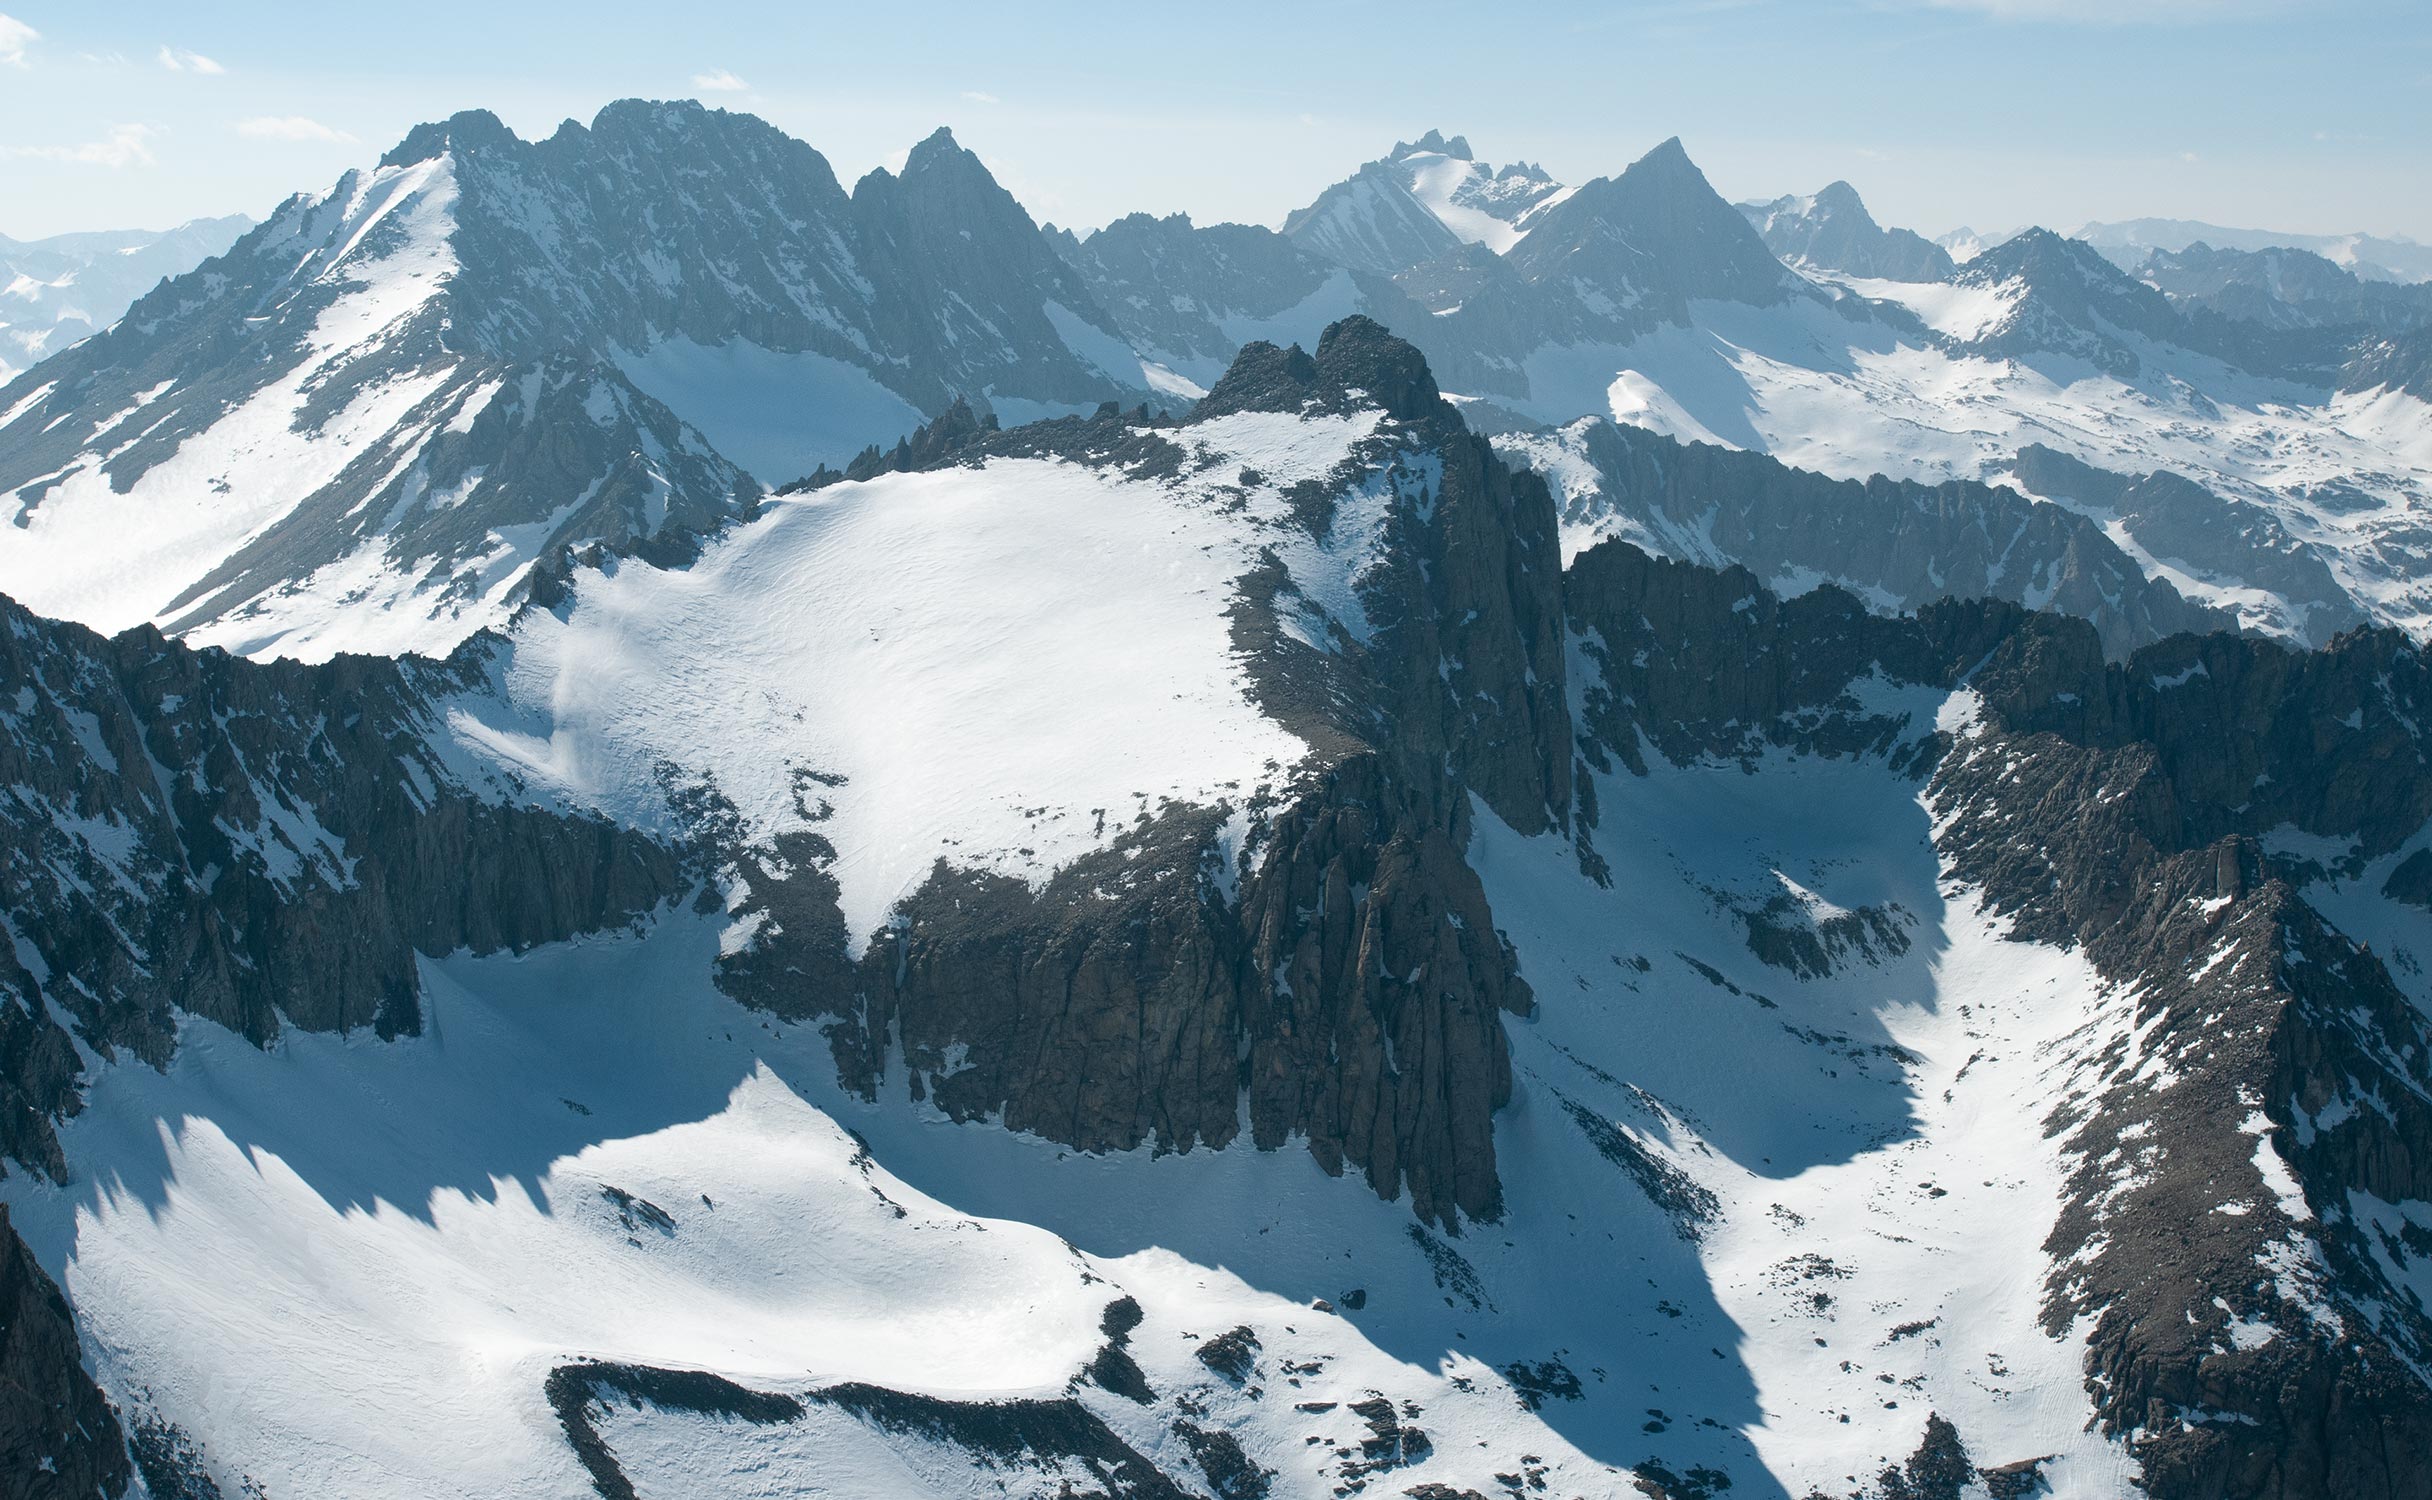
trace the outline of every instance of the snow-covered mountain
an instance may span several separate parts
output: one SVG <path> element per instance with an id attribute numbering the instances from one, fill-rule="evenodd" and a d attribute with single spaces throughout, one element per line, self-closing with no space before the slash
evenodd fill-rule
<path id="1" fill-rule="evenodd" d="M 1312 344 L 1331 322 L 1359 312 L 1402 327 L 1425 315 L 1382 274 L 1322 259 L 1269 228 L 1228 223 L 1197 227 L 1183 214 L 1161 219 L 1135 213 L 1081 238 L 1068 231 L 1050 231 L 1055 244 L 1080 275 L 1091 296 L 1139 355 L 1147 380 L 1162 393 L 1188 400 L 1202 396 L 1246 343 Z"/>
<path id="2" fill-rule="evenodd" d="M 2359 617 L 2424 629 L 2432 604 L 2416 516 L 2432 469 L 2419 442 L 2432 345 L 2396 287 L 2237 300 L 2268 269 L 2128 277 L 2077 241 L 2030 230 L 1957 267 L 1873 220 L 1841 186 L 1763 211 L 1776 245 L 1716 195 L 1676 140 L 1612 177 L 1558 190 L 1533 168 L 1485 169 L 1457 136 L 1405 143 L 1275 231 L 1133 215 L 1086 236 L 1037 228 L 973 157 L 941 134 L 847 193 L 813 150 L 746 116 L 629 102 L 533 143 L 477 113 L 419 129 L 373 173 L 291 205 L 220 261 L 158 292 L 145 315 L 9 386 L 0 416 L 0 485 L 19 535 L 0 555 L 0 585 L 41 609 L 109 629 L 148 619 L 194 641 L 314 658 L 341 649 L 444 651 L 513 608 L 533 563 L 556 547 L 661 535 L 678 551 L 776 486 L 896 440 L 964 398 L 1008 426 L 1040 413 L 1196 400 L 1249 342 L 1311 342 L 1329 321 L 1360 312 L 1407 334 L 1481 426 L 1550 431 L 1591 416 L 1766 454 L 1835 478 L 2023 484 L 2020 453 L 2038 446 L 2116 476 L 2177 475 L 2252 516 L 2216 534 L 2056 493 L 2170 590 L 2257 628 L 2315 642 Z M 1813 555 L 1746 554 L 1768 577 L 1858 577 L 1817 532 Z M 1932 559 L 1915 580 L 1968 572 Z M 2044 555 L 2012 577 L 2069 565 Z"/>
<path id="3" fill-rule="evenodd" d="M 1674 140 L 1619 175 L 1548 199 L 1509 242 L 1450 244 L 1425 226 L 1367 265 L 1409 262 L 1391 278 L 1326 262 L 1259 230 L 1133 218 L 1066 249 L 1139 350 L 1198 387 L 1246 335 L 1285 335 L 1336 311 L 1361 310 L 1409 333 L 1479 421 L 1515 431 L 1562 429 L 1588 416 L 1653 428 L 1681 439 L 1766 452 L 1835 478 L 1974 484 L 1961 506 L 1975 535 L 2033 538 L 2012 571 L 1978 575 L 1977 543 L 1949 537 L 1889 571 L 1853 535 L 1794 524 L 1774 542 L 1698 543 L 1680 555 L 1745 563 L 1778 580 L 1838 578 L 1914 605 L 1937 580 L 1982 576 L 2007 598 L 2047 599 L 2029 579 L 2107 572 L 2063 539 L 2091 527 L 2146 576 L 2102 616 L 2120 649 L 2148 640 L 2129 601 L 2156 587 L 2251 627 L 2317 642 L 2365 617 L 2421 628 L 2428 615 L 2413 521 L 2428 474 L 2407 435 L 2420 407 L 2421 342 L 2407 321 L 2323 324 L 2304 337 L 2139 283 L 2079 242 L 2036 229 L 2009 237 L 1961 267 L 1928 242 L 1878 227 L 1844 185 L 1740 215 L 1726 207 Z M 2176 504 L 2116 514 L 2085 498 L 2086 485 L 2036 493 L 2079 510 L 2080 521 L 2050 529 L 1981 485 L 2025 486 L 2027 449 L 2053 450 L 2112 475 L 2190 480 L 2229 526 L 2194 521 Z M 1362 174 L 1376 192 L 1402 180 L 1386 167 L 1431 156 L 1422 141 Z M 1565 444 L 1520 441 L 1510 451 L 1552 463 Z M 1366 222 L 1419 222 L 1405 195 L 1394 215 Z M 2351 490 L 2380 497 L 2372 507 L 2338 501 Z M 1810 493 L 1787 478 L 1772 493 Z M 1755 513 L 1737 494 L 1726 510 Z"/>
<path id="4" fill-rule="evenodd" d="M 1853 186 L 1838 180 L 1812 195 L 1788 196 L 1763 203 L 1743 203 L 1739 206 L 1773 252 L 1785 261 L 1858 276 L 1905 282 L 1951 280 L 1956 264 L 1949 250 L 1911 231 L 1877 225 Z"/>
<path id="5" fill-rule="evenodd" d="M 2282 248 L 2241 251 L 2195 243 L 2179 251 L 2154 250 L 2132 272 L 2183 306 L 2201 307 L 2233 320 L 2281 330 L 2363 330 L 2385 334 L 2404 334 L 2432 322 L 2432 284 L 2404 284 L 2362 279 L 2344 267 L 2310 251 Z"/>
<path id="6" fill-rule="evenodd" d="M 2119 658 L 2174 634 L 2234 628 L 2236 616 L 2190 602 L 2165 579 L 2149 577 L 2139 561 L 2083 512 L 2031 498 L 2009 485 L 1949 480 L 1937 485 L 1875 477 L 1862 483 L 1793 469 L 1763 455 L 1674 440 L 1642 428 L 1586 417 L 1551 433 L 1512 433 L 1496 440 L 1507 459 L 1543 475 L 1561 507 L 1565 559 L 1614 536 L 1651 555 L 1707 565 L 1747 567 L 1785 598 L 1831 582 L 1885 614 L 1911 613 L 1948 597 L 1997 598 L 2086 620 L 2095 626 L 2108 652 Z M 2088 469 L 2055 483 L 2048 451 L 2046 466 L 2032 470 L 2040 492 L 2118 505 L 2127 480 L 2102 489 Z M 2333 610 L 2342 599 L 2325 569 L 2317 579 L 2281 579 L 2282 586 Z M 2129 521 L 2144 535 L 2153 523 L 2133 505 Z M 2195 487 L 2164 474 L 2147 485 L 2175 484 L 2174 495 Z M 2337 624 L 2361 621 L 2352 609 Z M 2197 504 L 2230 505 L 2206 495 Z"/>
<path id="7" fill-rule="evenodd" d="M 1566 191 L 1540 168 L 1522 161 L 1497 169 L 1476 161 L 1465 138 L 1430 130 L 1416 142 L 1397 142 L 1392 151 L 1289 215 L 1282 226 L 1283 236 L 1323 261 L 1389 276 L 1434 259 L 1464 244 L 1477 244 L 1497 253 L 1507 252 Z"/>
<path id="8" fill-rule="evenodd" d="M 2 1433 L 78 1493 L 415 1495 L 1636 1496 L 2405 1495 L 2432 1459 L 2423 1268 L 2432 1139 L 2430 670 L 2397 631 L 2356 630 L 2322 653 L 2229 634 L 2172 637 L 2118 660 L 2093 624 L 2004 602 L 1937 602 L 1893 618 L 1828 585 L 1782 600 L 1751 574 L 1576 535 L 1559 495 L 1468 428 L 1413 346 L 1353 318 L 1306 351 L 1252 344 L 1183 417 L 1111 409 L 1015 427 L 955 408 L 898 448 L 761 501 L 674 551 L 637 541 L 554 554 L 510 620 L 443 663 L 246 661 L 137 631 L 112 639 L 0 605 L 3 976 Z M 1692 471 L 1668 513 L 1693 532 L 1698 489 L 1805 484 L 1762 456 L 1680 449 L 1644 435 L 1611 474 Z M 2080 532 L 2085 593 L 2135 581 Z M 1949 489 L 1956 529 L 1998 499 Z M 2031 529 L 2073 518 L 2008 498 Z"/>
<path id="9" fill-rule="evenodd" d="M 749 116 L 628 100 L 530 143 L 479 111 L 417 129 L 370 173 L 351 173 L 328 194 L 293 199 L 224 254 L 144 297 L 121 324 L 0 388 L 0 497 L 16 533 L 0 556 L 0 589 L 43 611 L 109 629 L 152 620 L 197 640 L 312 657 L 343 649 L 444 651 L 503 614 L 530 564 L 553 546 L 698 531 L 747 510 L 761 489 L 896 436 L 961 395 L 1016 418 L 1148 393 L 1142 365 L 1024 211 L 943 131 L 914 149 L 900 175 L 874 171 L 847 194 L 815 151 Z"/>
<path id="10" fill-rule="evenodd" d="M 1558 428 L 1589 416 L 1649 428 L 1682 440 L 1761 452 L 1836 478 L 2020 483 L 2019 454 L 2038 446 L 2117 475 L 2173 474 L 2261 519 L 2216 530 L 2137 524 L 2067 493 L 2045 495 L 2077 507 L 2156 580 L 2253 628 L 2317 643 L 2360 616 L 2422 632 L 2432 625 L 2422 518 L 2432 498 L 2432 410 L 2424 399 L 2427 340 L 2418 332 L 2350 326 L 2300 337 L 2173 299 L 2123 272 L 2082 242 L 2034 229 L 1982 251 L 1941 281 L 1890 280 L 1807 264 L 1790 273 L 1672 141 L 1618 177 L 1583 187 L 1547 211 L 1508 255 L 1452 257 L 1397 278 L 1435 317 L 1408 330 L 1479 421 L 1509 429 Z M 1753 566 L 1855 578 L 1832 548 L 1805 557 L 1749 554 Z M 2270 579 L 2332 576 L 2331 594 L 2288 593 Z M 2306 554 L 2293 576 L 2284 558 Z"/>
<path id="11" fill-rule="evenodd" d="M 166 277 L 182 274 L 206 259 L 221 253 L 254 222 L 242 214 L 191 221 L 164 232 L 132 231 L 70 233 L 32 241 L 16 241 L 0 235 L 0 385 L 9 381 L 25 368 L 110 325 L 134 301 Z"/>
<path id="12" fill-rule="evenodd" d="M 629 101 L 533 142 L 477 112 L 422 127 L 0 390 L 0 1140 L 0 1450 L 39 1495 L 1484 1497 L 2402 1497 L 2432 1471 L 2432 997 L 2431 324 L 2416 294 L 2300 252 L 2184 247 L 2120 268 L 2086 241 L 2029 229 L 1961 258 L 1877 225 L 1844 185 L 1744 212 L 1719 198 L 1677 139 L 1573 189 L 1430 132 L 1272 229 L 1131 216 L 1088 235 L 1041 227 L 945 132 L 847 190 L 812 149 L 747 116 Z"/>
<path id="13" fill-rule="evenodd" d="M 1982 232 L 1966 225 L 1934 237 L 1932 242 L 1951 256 L 1955 263 L 1964 264 L 1984 251 L 2013 237 L 2027 226 L 2000 231 Z"/>

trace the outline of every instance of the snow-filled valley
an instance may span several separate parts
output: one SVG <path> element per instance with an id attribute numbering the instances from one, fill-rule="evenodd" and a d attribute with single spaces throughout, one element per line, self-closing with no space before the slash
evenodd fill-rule
<path id="1" fill-rule="evenodd" d="M 1788 758 L 1606 781 L 1616 885 L 1587 883 L 1557 838 L 1523 839 L 1482 816 L 1475 855 L 1542 1007 L 1514 1032 L 1520 1090 L 1500 1129 L 1510 1212 L 1446 1237 L 1292 1150 L 1095 1155 L 839 1090 L 819 1034 L 733 1005 L 705 982 L 723 919 L 669 913 L 642 930 L 500 958 L 427 961 L 425 1035 L 396 1043 L 295 1034 L 267 1052 L 193 1021 L 169 1070 L 110 1069 L 67 1134 L 72 1186 L 8 1185 L 12 1217 L 85 1314 L 96 1371 L 123 1411 L 192 1433 L 225 1489 L 377 1495 L 577 1495 L 586 1481 L 544 1389 L 552 1370 L 583 1360 L 714 1373 L 751 1391 L 801 1395 L 854 1381 L 951 1400 L 1076 1398 L 1140 1455 L 1191 1472 L 1177 1418 L 1230 1431 L 1286 1493 L 1314 1493 L 1357 1473 L 1369 1424 L 1349 1406 L 1383 1394 L 1400 1425 L 1426 1433 L 1384 1477 L 1493 1492 L 1498 1474 L 1541 1476 L 1556 1494 L 1633 1494 L 1627 1472 L 1721 1470 L 1747 1495 L 1862 1482 L 1915 1449 L 1929 1412 L 1957 1421 L 1983 1465 L 2046 1456 L 2055 1494 L 2116 1495 L 2133 1467 L 2087 1427 L 2076 1342 L 2040 1330 L 2041 1237 L 2056 1210 L 2060 1159 L 2037 1122 L 2058 1083 L 2119 1021 L 2080 958 L 2005 941 L 1964 889 L 1940 885 L 1916 786 L 1871 763 Z M 1062 1460 L 986 1463 L 949 1441 L 815 1404 L 799 1419 L 758 1421 L 611 1400 L 597 1430 L 640 1495 L 1051 1493 Z M 1885 910 L 1904 947 L 1809 981 L 1751 956 L 1738 907 L 1789 889 L 1816 907 Z M 1155 1396 L 1147 1406 L 1085 1381 L 1106 1304 L 1128 1295 L 1143 1313 L 1127 1344 Z M 1248 1378 L 1228 1379 L 1198 1352 L 1238 1326 L 1257 1338 Z"/>

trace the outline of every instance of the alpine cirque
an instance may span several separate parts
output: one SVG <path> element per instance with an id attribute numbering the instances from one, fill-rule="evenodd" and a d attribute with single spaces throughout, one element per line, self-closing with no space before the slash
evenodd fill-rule
<path id="1" fill-rule="evenodd" d="M 2128 215 L 1941 240 L 1882 222 L 1848 181 L 1734 204 L 1662 129 L 1556 136 L 1542 166 L 1431 128 L 1318 187 L 1249 136 L 1204 147 L 1279 184 L 1269 225 L 1070 207 L 1071 179 L 998 156 L 958 120 L 857 174 L 752 110 L 627 98 L 538 133 L 476 108 L 413 126 L 320 189 L 170 231 L 0 241 L 0 1488 L 0 1497 L 1198 1497 L 2385 1500 L 2432 1495 L 2432 251 L 2387 233 L 2279 235 Z M 66 14 L 0 21 L 0 81 L 144 73 L 157 123 L 53 148 L 1 113 L 0 182 L 173 167 L 206 87 L 273 94 L 272 43 L 130 42 Z M 214 151 L 346 150 L 368 126 L 324 95 L 312 119 L 266 102 Z M 2071 7 L 2001 7 L 1941 22 L 2034 45 Z M 1058 129 L 1120 181 L 1133 159 L 1077 101 Z M 1330 110 L 1397 83 L 1342 54 Z M 392 94 L 433 64 L 403 39 Z M 695 90 L 759 106 L 731 71 Z"/>

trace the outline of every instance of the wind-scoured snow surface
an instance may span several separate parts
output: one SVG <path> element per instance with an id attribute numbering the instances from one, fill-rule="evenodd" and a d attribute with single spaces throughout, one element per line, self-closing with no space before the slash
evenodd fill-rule
<path id="1" fill-rule="evenodd" d="M 1307 746 L 1255 709 L 1230 636 L 1236 581 L 1272 546 L 1293 563 L 1297 590 L 1358 635 L 1367 630 L 1352 585 L 1376 539 L 1356 499 L 1344 506 L 1328 550 L 1293 524 L 1281 492 L 1331 475 L 1379 421 L 1374 411 L 1342 418 L 1243 413 L 1184 429 L 1189 444 L 1220 461 L 1178 478 L 1135 478 L 1058 459 L 994 460 L 983 468 L 892 475 L 769 501 L 757 521 L 732 528 L 689 567 L 668 572 L 632 562 L 578 575 L 571 607 L 525 615 L 499 660 L 496 691 L 465 695 L 452 716 L 467 752 L 531 786 L 645 825 L 663 825 L 664 767 L 713 783 L 757 837 L 811 828 L 835 847 L 843 911 L 857 950 L 941 860 L 1040 880 L 1168 802 L 1235 805 L 1291 773 Z M 1263 478 L 1244 503 L 1234 488 L 1246 468 Z"/>
<path id="2" fill-rule="evenodd" d="M 2005 481 L 2020 449 L 2038 443 L 2100 468 L 2134 476 L 2168 469 L 2225 496 L 2264 506 L 2296 542 L 2310 545 L 2361 609 L 2421 637 L 2432 630 L 2432 569 L 2420 537 L 2432 514 L 2432 404 L 2393 389 L 2338 394 L 2248 373 L 2186 351 L 2143 346 L 2140 374 L 2127 379 L 2070 356 L 1999 357 L 1963 347 L 1998 330 L 2019 300 L 2014 288 L 1860 281 L 1865 296 L 1902 305 L 1944 342 L 1907 337 L 1890 326 L 1800 298 L 1770 309 L 1720 301 L 1694 304 L 1691 317 L 1621 346 L 1546 346 L 1528 359 L 1529 398 L 1513 404 L 1551 423 L 1591 412 L 1689 440 L 1757 451 L 1838 478 Z M 2284 630 L 2306 607 L 2140 547 L 2114 517 L 2080 504 L 2147 568 L 2191 598 L 2237 610 L 2259 629 Z"/>
<path id="3" fill-rule="evenodd" d="M 986 1127 L 968 1129 L 839 1097 L 822 1038 L 739 1010 L 705 984 L 716 932 L 686 917 L 639 938 L 581 941 L 525 957 L 426 965 L 427 1036 L 398 1046 L 307 1037 L 268 1054 L 197 1024 L 167 1074 L 115 1069 L 76 1126 L 75 1151 L 116 1165 L 90 1187 L 37 1193 L 12 1177 L 12 1212 L 85 1310 L 95 1368 L 131 1417 L 173 1423 L 204 1452 L 228 1493 L 248 1476 L 270 1493 L 425 1497 L 574 1496 L 588 1487 L 542 1388 L 552 1369 L 583 1358 L 716 1373 L 755 1391 L 802 1392 L 852 1380 L 954 1400 L 1057 1399 L 1099 1346 L 1105 1306 L 1128 1294 L 1146 1311 L 1130 1350 L 1158 1390 L 1191 1387 L 1289 1494 L 1319 1492 L 1334 1451 L 1301 1440 L 1323 1430 L 1354 1446 L 1368 1429 L 1347 1411 L 1295 1411 L 1294 1401 L 1410 1400 L 1442 1445 L 1433 1465 L 1396 1473 L 1478 1487 L 1529 1453 L 1577 1489 L 1618 1492 L 1601 1466 L 1529 1416 L 1479 1357 L 1392 1348 L 1394 1333 L 1441 1303 L 1404 1209 L 1324 1176 L 1303 1152 L 1088 1159 Z M 999 1491 L 1008 1474 L 828 1410 L 770 1429 L 650 1408 L 612 1413 L 600 1425 L 644 1495 L 916 1496 Z M 1085 1386 L 1083 1400 L 1142 1454 L 1186 1466 L 1163 1411 Z M 1202 1344 L 1244 1324 L 1258 1331 L 1260 1399 L 1217 1377 L 1195 1357 Z M 1308 1303 L 1362 1283 L 1399 1304 L 1376 1335 Z"/>

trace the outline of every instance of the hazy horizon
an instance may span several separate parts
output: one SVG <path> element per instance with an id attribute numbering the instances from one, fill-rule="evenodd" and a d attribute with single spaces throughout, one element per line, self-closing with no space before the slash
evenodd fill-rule
<path id="1" fill-rule="evenodd" d="M 2342 0 L 2310 8 L 2264 0 L 1857 0 L 1796 8 L 1766 0 L 1671 0 L 1580 15 L 1574 6 L 1515 5 L 1488 22 L 1466 7 L 1358 3 L 1235 7 L 1218 16 L 1163 14 L 1080 28 L 952 4 L 907 43 L 904 21 L 837 7 L 742 5 L 685 19 L 680 42 L 656 9 L 625 3 L 587 8 L 580 20 L 437 0 L 370 50 L 262 4 L 206 14 L 145 0 L 102 14 L 17 0 L 0 20 L 0 233 L 21 240 L 268 210 L 375 158 L 418 122 L 485 107 L 530 139 L 619 97 L 686 98 L 756 114 L 819 149 L 847 185 L 944 124 L 1040 219 L 1088 230 L 1131 211 L 1271 224 L 1365 162 L 1431 128 L 1467 136 L 1482 161 L 1535 160 L 1565 182 L 1610 174 L 1674 134 L 1727 198 L 1773 198 L 1848 179 L 1882 221 L 1929 233 L 2171 217 L 2289 234 L 2432 235 L 2432 20 L 2388 0 Z"/>

